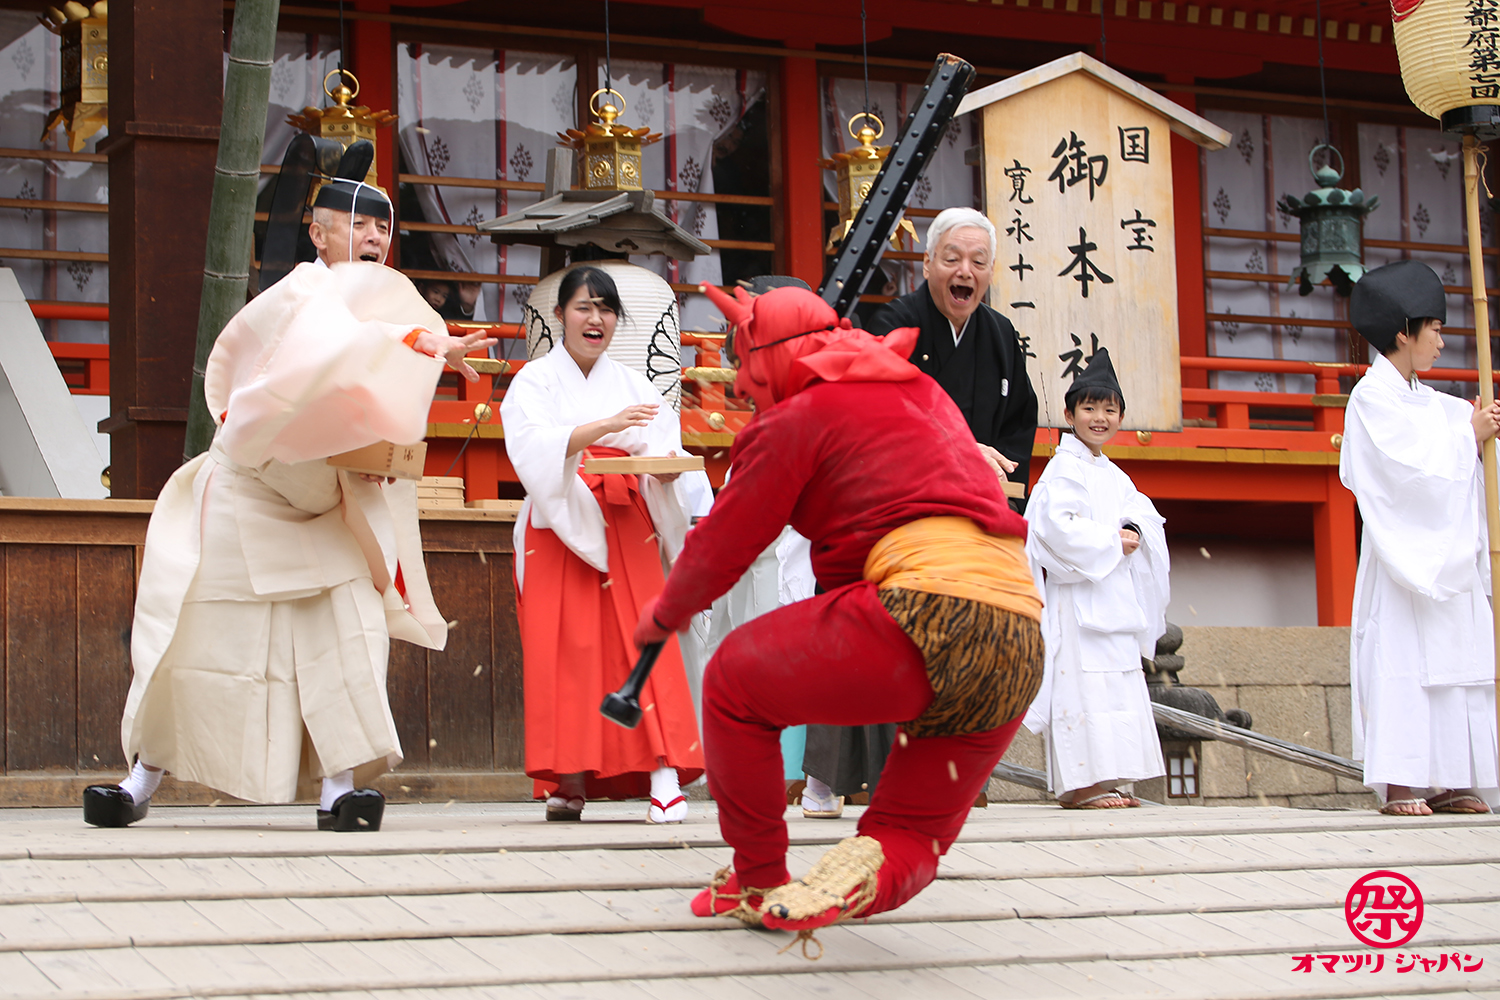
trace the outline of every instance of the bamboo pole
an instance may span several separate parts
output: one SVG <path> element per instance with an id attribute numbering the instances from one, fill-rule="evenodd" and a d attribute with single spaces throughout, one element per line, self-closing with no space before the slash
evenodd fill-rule
<path id="1" fill-rule="evenodd" d="M 1483 267 L 1479 206 L 1479 143 L 1473 135 L 1466 135 L 1463 141 L 1463 154 L 1469 259 L 1475 319 L 1475 332 L 1478 357 L 1480 402 L 1482 407 L 1489 407 L 1495 400 L 1486 286 Z M 1497 488 L 1496 443 L 1493 437 L 1483 444 L 1482 451 L 1492 590 L 1496 581 L 1500 581 L 1500 493 Z M 1500 613 L 1496 613 L 1494 600 L 1500 600 L 1500 592 L 1496 592 L 1491 602 L 1495 637 L 1495 670 L 1497 690 L 1500 690 Z M 1500 699 L 1497 699 L 1497 726 L 1500 726 Z"/>
<path id="2" fill-rule="evenodd" d="M 215 431 L 204 397 L 204 366 L 217 337 L 232 316 L 245 304 L 253 249 L 253 228 L 280 2 L 276 0 L 239 0 L 235 7 L 228 67 L 224 82 L 223 113 L 211 206 L 184 454 L 185 461 L 207 450 Z"/>

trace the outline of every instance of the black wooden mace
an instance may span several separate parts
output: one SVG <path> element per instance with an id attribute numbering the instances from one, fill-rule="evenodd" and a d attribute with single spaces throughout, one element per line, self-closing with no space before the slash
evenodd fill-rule
<path id="1" fill-rule="evenodd" d="M 650 643 L 642 649 L 636 665 L 625 682 L 618 691 L 606 695 L 599 709 L 603 716 L 623 727 L 634 730 L 642 718 L 642 709 L 639 703 L 640 693 L 663 647 L 663 642 Z"/>

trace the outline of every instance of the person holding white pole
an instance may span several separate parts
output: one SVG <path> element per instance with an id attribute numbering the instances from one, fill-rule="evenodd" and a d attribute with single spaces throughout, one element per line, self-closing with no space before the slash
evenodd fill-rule
<path id="1" fill-rule="evenodd" d="M 1433 367 L 1443 346 L 1446 299 L 1442 280 L 1425 264 L 1408 259 L 1370 271 L 1355 285 L 1349 306 L 1353 326 L 1380 352 L 1349 398 L 1340 462 L 1340 479 L 1356 496 L 1364 526 L 1351 629 L 1351 680 L 1354 758 L 1365 761 L 1365 784 L 1382 797 L 1385 814 L 1486 813 L 1499 805 L 1493 635 L 1480 448 L 1500 430 L 1500 402 L 1485 407 L 1435 391 L 1415 377 Z"/>

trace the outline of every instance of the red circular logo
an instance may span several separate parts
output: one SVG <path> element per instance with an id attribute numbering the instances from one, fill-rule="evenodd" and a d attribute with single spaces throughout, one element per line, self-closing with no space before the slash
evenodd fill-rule
<path id="1" fill-rule="evenodd" d="M 1421 926 L 1424 910 L 1422 894 L 1412 879 L 1392 871 L 1380 870 L 1365 874 L 1352 885 L 1346 897 L 1345 914 L 1349 929 L 1358 940 L 1373 947 L 1382 948 L 1398 947 L 1412 940 Z"/>

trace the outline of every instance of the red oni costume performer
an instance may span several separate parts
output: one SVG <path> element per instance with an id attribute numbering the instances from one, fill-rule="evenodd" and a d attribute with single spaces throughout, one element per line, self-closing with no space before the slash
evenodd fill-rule
<path id="1" fill-rule="evenodd" d="M 720 492 L 711 516 L 692 530 L 660 596 L 644 610 L 636 643 L 658 640 L 730 588 L 787 523 L 811 540 L 813 568 L 823 593 L 758 617 L 730 634 L 707 667 L 703 686 L 706 759 L 724 837 L 734 849 L 733 873 L 725 869 L 693 904 L 696 914 L 729 913 L 749 923 L 808 932 L 816 926 L 896 908 L 926 886 L 1014 735 L 1041 679 L 1040 603 L 1024 555 L 1025 523 L 1010 507 L 958 409 L 940 386 L 905 360 L 917 330 L 896 330 L 882 340 L 852 328 L 815 294 L 788 287 L 739 301 L 705 288 L 735 328 L 725 350 L 739 369 L 735 390 L 754 399 L 758 415 L 735 440 L 732 481 Z M 860 725 L 889 722 L 904 724 L 856 836 L 833 848 L 803 880 L 789 883 L 779 733 L 801 723 Z"/>

